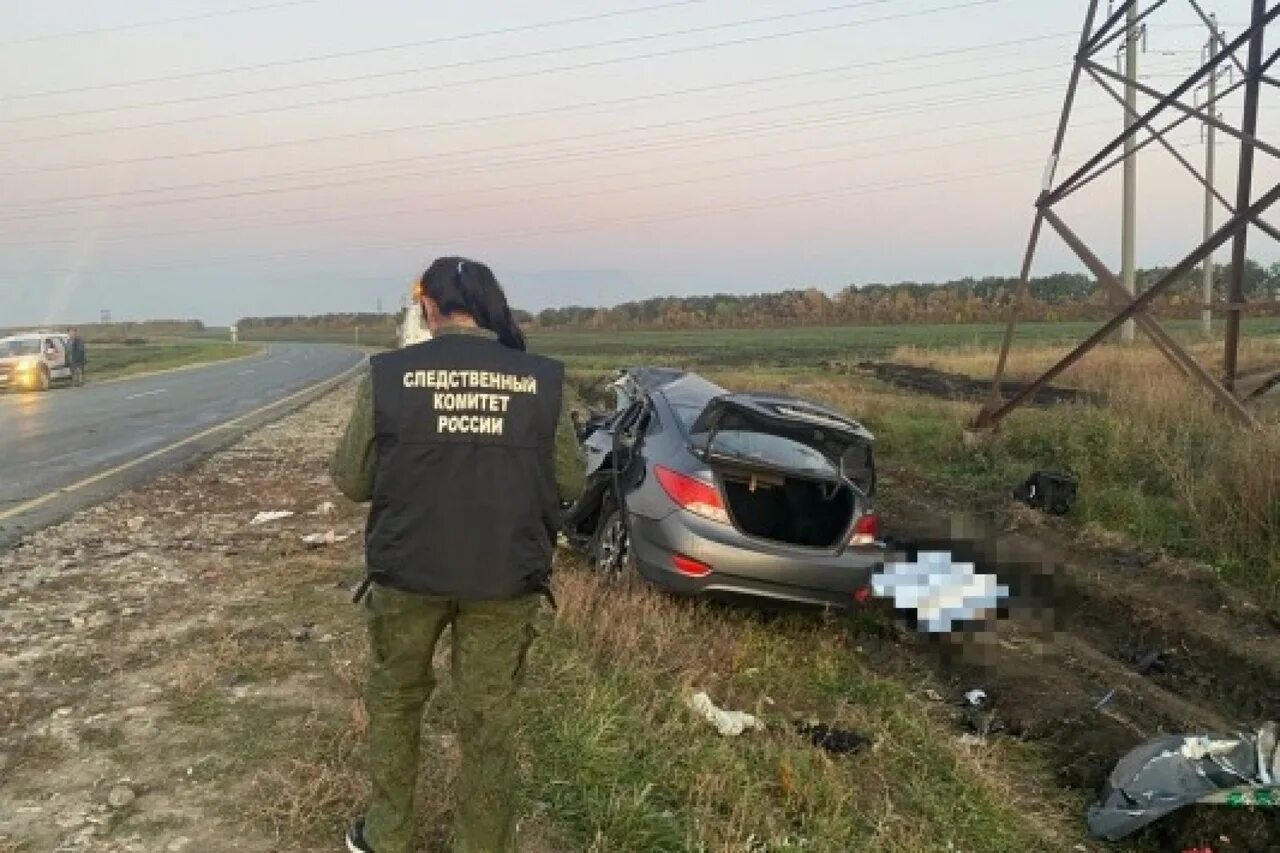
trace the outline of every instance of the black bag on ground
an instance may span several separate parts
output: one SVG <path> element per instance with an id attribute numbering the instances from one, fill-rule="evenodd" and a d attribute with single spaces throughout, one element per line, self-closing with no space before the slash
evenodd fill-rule
<path id="1" fill-rule="evenodd" d="M 1033 508 L 1059 515 L 1064 515 L 1069 511 L 1076 498 L 1077 488 L 1077 481 L 1069 475 L 1061 473 L 1045 471 L 1036 471 L 1013 491 L 1013 498 Z"/>

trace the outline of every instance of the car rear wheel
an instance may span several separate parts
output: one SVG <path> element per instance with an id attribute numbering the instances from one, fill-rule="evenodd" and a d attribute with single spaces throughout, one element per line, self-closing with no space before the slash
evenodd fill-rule
<path id="1" fill-rule="evenodd" d="M 618 507 L 609 505 L 603 513 L 590 547 L 590 563 L 605 583 L 613 584 L 624 580 L 630 573 L 633 563 L 630 545 L 630 538 L 622 513 Z"/>

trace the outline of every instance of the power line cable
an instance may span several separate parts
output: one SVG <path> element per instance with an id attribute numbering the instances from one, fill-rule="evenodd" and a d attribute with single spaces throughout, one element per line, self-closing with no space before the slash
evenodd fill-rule
<path id="1" fill-rule="evenodd" d="M 704 207 L 686 207 L 676 210 L 611 219 L 595 219 L 563 228 L 490 234 L 473 234 L 460 238 L 447 238 L 444 242 L 456 244 L 463 241 L 517 239 L 575 233 L 604 226 L 640 224 L 647 222 L 660 222 L 712 214 L 768 208 L 782 204 L 949 183 L 961 180 L 1011 174 L 1025 174 L 1027 168 L 1044 164 L 1042 158 L 1011 164 L 1017 167 L 959 175 L 951 173 L 917 182 L 865 185 L 812 192 L 763 197 L 735 205 Z M 183 266 L 202 266 L 224 263 L 270 261 L 298 257 L 314 257 L 318 252 L 313 249 L 302 252 L 281 254 L 238 255 L 196 260 L 188 259 L 114 267 L 95 267 L 87 272 L 100 273 L 123 273 Z M 86 270 L 60 268 L 46 270 L 0 271 L 0 275 L 29 277 L 49 274 L 83 274 Z M 423 242 L 396 241 L 385 243 L 364 243 L 359 247 L 363 250 L 377 250 L 391 248 L 422 248 Z"/>
<path id="2" fill-rule="evenodd" d="M 651 189 L 668 188 L 756 175 L 760 174 L 760 154 L 754 153 L 678 165 L 682 170 L 747 160 L 757 165 L 755 169 L 724 174 L 700 174 L 696 177 L 618 187 L 594 188 L 590 190 L 537 197 L 470 203 L 450 203 L 435 207 L 415 206 L 377 213 L 379 217 L 418 213 L 438 213 L 484 209 L 567 199 L 581 198 Z M 908 148 L 895 148 L 857 156 L 862 160 L 957 148 L 956 147 L 1049 133 L 1052 128 L 1003 133 Z M 770 156 L 797 154 L 848 147 L 916 135 L 914 131 L 899 132 L 838 143 L 810 146 L 801 146 L 769 152 Z M 275 225 L 330 223 L 374 218 L 369 213 L 360 213 L 269 223 Z M 823 160 L 810 160 L 789 166 L 775 166 L 768 169 L 770 173 L 825 166 L 849 162 L 847 156 Z M 487 188 L 485 192 L 509 192 L 513 190 L 543 189 L 563 186 L 563 180 L 554 180 Z M 591 176 L 591 181 L 653 174 L 653 169 L 632 170 Z M 173 232 L 147 232 L 146 237 L 209 234 L 210 228 Z M 0 242 L 0 246 L 31 246 L 31 241 Z M 37 245 L 55 245 L 74 244 L 76 240 L 47 241 Z M 955 128 L 989 125 L 989 120 L 954 126 Z M 236 230 L 242 227 L 260 228 L 264 223 L 252 223 L 221 230 Z M 1088 122 L 1076 126 L 1097 126 L 1111 123 L 1106 121 Z M 1044 113 L 1035 117 L 1051 117 L 1058 113 Z M 134 239 L 139 235 L 129 235 L 118 239 Z M 1022 122 L 1028 117 L 1016 117 Z"/>
<path id="3" fill-rule="evenodd" d="M 974 103 L 985 103 L 1024 95 L 1059 90 L 1058 85 L 983 92 L 960 98 L 935 99 L 857 113 L 839 112 L 800 121 L 795 120 L 721 129 L 713 132 L 656 140 L 649 143 L 602 148 L 598 146 L 501 160 L 445 165 L 422 174 L 427 176 L 441 174 L 453 176 L 477 172 L 491 173 L 501 168 L 547 163 L 573 163 L 622 155 L 632 155 L 683 147 L 730 137 L 736 140 L 749 139 L 779 133 L 787 133 L 868 121 L 883 116 L 895 117 L 940 109 L 965 108 Z M 331 211 L 332 204 L 298 206 L 277 210 L 272 213 L 298 214 Z M 228 217 L 194 220 L 202 223 L 227 221 L 254 225 L 251 215 L 241 213 Z M 910 130 L 885 135 L 881 138 L 917 135 L 918 131 Z M 23 218 L 30 218 L 41 215 L 42 211 L 29 211 Z M 989 118 L 973 124 L 982 125 L 992 123 Z M 87 212 L 104 212 L 106 208 L 92 208 Z M 951 123 L 948 128 L 971 126 Z M 473 152 L 442 152 L 459 155 Z M 712 162 L 724 162 L 723 157 Z M 859 140 L 842 144 L 854 144 Z M 276 224 L 269 221 L 260 224 Z"/>
<path id="4" fill-rule="evenodd" d="M 917 17 L 1002 2 L 1006 0 L 968 0 L 964 2 L 920 11 L 890 15 L 879 18 L 810 27 L 795 30 L 757 35 L 705 45 L 694 45 L 620 57 L 612 57 L 528 71 L 505 73 L 451 83 L 441 82 L 392 90 L 314 100 L 302 103 L 246 109 L 206 115 L 100 128 L 88 128 L 38 136 L 19 137 L 0 141 L 4 145 L 17 145 L 61 140 L 69 138 L 176 126 L 194 123 L 252 116 L 389 97 L 455 88 L 462 85 L 516 79 L 580 70 L 614 64 L 711 50 L 763 41 L 831 31 L 870 24 Z M 411 72 L 385 72 L 390 73 L 416 73 L 461 65 L 493 61 L 486 59 L 428 67 Z M 565 49 L 554 49 L 521 55 L 528 56 L 560 53 Z M 294 87 L 286 86 L 254 93 L 280 92 Z M 7 119 L 3 121 L 19 121 L 27 119 Z"/>
<path id="5" fill-rule="evenodd" d="M 853 2 L 811 10 L 795 11 L 751 19 L 725 22 L 659 33 L 648 33 L 583 44 L 546 48 L 494 57 L 480 57 L 406 69 L 389 70 L 298 82 L 236 91 L 148 101 L 137 103 L 5 118 L 0 120 L 5 122 L 45 120 L 185 104 L 294 91 L 310 88 L 376 80 L 489 64 L 498 61 L 517 60 L 625 45 L 687 35 L 693 35 L 784 20 L 828 14 L 834 11 L 846 11 L 871 5 L 883 5 L 891 0 L 859 0 Z"/>
<path id="6" fill-rule="evenodd" d="M 1008 77 L 1006 72 L 949 80 L 944 84 L 933 82 L 812 100 L 791 104 L 746 110 L 689 120 L 629 128 L 577 134 L 556 139 L 538 141 L 538 145 L 634 133 L 650 129 L 657 129 L 773 113 L 785 110 L 804 108 L 937 88 L 942 85 L 976 82 Z M 337 181 L 286 188 L 256 188 L 228 193 L 176 199 L 143 200 L 128 203 L 143 205 L 183 203 L 265 195 L 281 192 L 292 192 L 363 184 L 370 182 L 370 177 L 354 177 Z M 14 205 L 0 205 L 0 210 L 35 204 L 46 205 L 103 198 L 130 199 L 136 194 L 173 191 L 183 186 L 165 187 L 39 199 Z M 470 149 L 462 153 L 467 154 L 527 148 L 531 143 L 526 139 L 500 145 Z M 45 215 L 84 211 L 83 209 L 29 211 L 29 215 Z M 395 173 L 376 180 L 397 180 L 406 177 L 417 177 L 417 173 Z M 1025 70 L 1023 74 L 1060 70 L 1058 65 Z M 438 159 L 438 155 L 423 155 L 423 159 Z M 110 209 L 116 209 L 122 205 L 116 204 Z"/>
<path id="7" fill-rule="evenodd" d="M 507 120 L 581 109 L 594 109 L 661 97 L 672 97 L 729 87 L 822 74 L 877 67 L 991 50 L 1075 35 L 1069 32 L 1041 35 L 950 50 L 929 52 L 790 74 L 776 75 L 738 83 L 722 84 L 554 107 L 505 113 L 445 122 L 428 122 L 340 134 L 306 137 L 283 141 L 183 152 L 101 160 L 3 172 L 0 177 L 29 176 L 35 174 L 142 164 L 191 157 L 201 157 L 261 151 L 276 147 L 309 144 L 456 126 L 464 126 L 480 122 Z"/>
<path id="8" fill-rule="evenodd" d="M 283 0 L 279 2 L 239 8 L 209 10 L 191 15 L 148 21 L 104 26 L 74 31 L 33 36 L 0 42 L 0 47 L 4 47 L 43 42 L 60 39 L 102 34 L 167 25 L 211 18 L 273 10 L 290 7 L 315 4 L 321 0 Z"/>
<path id="9" fill-rule="evenodd" d="M 981 178 L 1031 174 L 1030 169 L 1042 167 L 1043 158 L 1004 164 L 1005 168 L 960 174 L 948 173 L 914 182 L 865 185 L 758 198 L 727 206 L 683 207 L 675 211 L 665 211 L 607 220 L 597 219 L 561 228 L 490 234 L 470 234 L 433 243 L 398 241 L 383 243 L 361 243 L 361 250 L 422 249 L 431 246 L 455 247 L 464 242 L 526 239 L 585 232 L 604 226 L 655 224 L 693 217 L 771 209 L 780 205 L 812 202 L 892 191 L 942 185 Z M 183 266 L 204 266 L 227 263 L 288 260 L 294 258 L 314 258 L 330 245 L 298 252 L 282 254 L 237 255 L 194 261 L 187 259 L 110 268 L 96 267 L 89 271 L 71 268 L 0 272 L 0 275 L 21 276 L 24 280 L 41 275 L 72 275 L 134 272 Z M 1199 143 L 1189 143 L 1186 147 L 1193 147 Z"/>
<path id="10" fill-rule="evenodd" d="M 876 186 L 860 186 L 760 198 L 733 205 L 696 208 L 684 207 L 675 211 L 667 211 L 609 220 L 596 219 L 565 228 L 481 235 L 473 234 L 448 240 L 454 245 L 470 240 L 522 239 L 587 231 L 603 226 L 639 224 L 669 221 L 688 217 L 771 208 L 781 204 L 798 203 L 901 189 L 938 185 L 977 178 L 1026 174 L 1026 168 L 1043 166 L 1042 158 L 1004 165 L 1016 167 L 958 175 L 949 173 L 918 182 L 888 184 Z M 238 255 L 192 262 L 188 259 L 108 269 L 95 266 L 93 272 L 129 272 L 197 264 L 201 266 L 219 263 L 288 259 L 290 255 L 273 254 L 254 256 Z M 396 241 L 392 243 L 360 245 L 362 250 L 378 250 L 388 248 L 424 248 L 421 242 Z M 26 276 L 65 274 L 84 274 L 84 270 L 65 268 L 45 271 L 12 271 L 6 274 Z M 291 256 L 311 258 L 318 253 L 313 249 Z M 1181 147 L 1194 147 L 1199 142 L 1193 142 Z"/>
<path id="11" fill-rule="evenodd" d="M 0 102 L 32 99 L 180 81 L 285 67 L 423 47 L 454 41 L 463 41 L 478 38 L 526 32 L 674 8 L 703 4 L 710 0 L 673 0 L 668 2 L 529 24 L 454 35 L 403 43 L 257 63 L 104 83 L 0 96 Z"/>
<path id="12" fill-rule="evenodd" d="M 522 140 L 484 148 L 470 148 L 457 152 L 461 154 L 485 153 L 527 147 L 531 144 L 542 145 L 622 134 L 631 134 L 649 129 L 710 122 L 843 102 L 937 88 L 941 86 L 1006 78 L 1010 72 L 1002 72 L 950 80 L 945 83 L 930 82 L 919 84 L 772 106 L 682 121 L 565 136 L 532 143 Z M 108 192 L 38 199 L 18 204 L 0 205 L 1 210 L 29 204 L 54 204 L 98 198 L 118 198 L 138 195 L 226 185 L 230 181 L 207 181 L 194 183 L 135 189 L 122 192 Z M 354 168 L 424 160 L 434 160 L 449 156 L 446 151 L 429 154 L 352 164 L 347 164 L 272 174 L 262 174 L 235 181 L 255 181 L 273 178 L 304 176 L 349 171 Z M 1057 65 L 1018 70 L 1021 75 L 1060 70 Z M 436 127 L 470 126 L 471 120 L 440 123 Z"/>

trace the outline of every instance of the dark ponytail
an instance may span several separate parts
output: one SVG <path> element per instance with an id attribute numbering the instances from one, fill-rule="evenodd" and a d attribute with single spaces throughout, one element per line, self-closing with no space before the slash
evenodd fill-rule
<path id="1" fill-rule="evenodd" d="M 514 317 L 500 283 L 486 265 L 460 257 L 444 257 L 436 260 L 424 273 L 421 280 L 423 294 L 435 302 L 443 316 L 466 314 L 479 326 L 493 332 L 504 346 L 521 351 L 526 350 L 526 339 Z"/>

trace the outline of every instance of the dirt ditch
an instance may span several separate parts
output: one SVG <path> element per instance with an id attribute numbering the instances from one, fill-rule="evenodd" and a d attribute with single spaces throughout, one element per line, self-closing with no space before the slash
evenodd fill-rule
<path id="1" fill-rule="evenodd" d="M 926 367 L 888 362 L 862 361 L 853 363 L 829 360 L 824 366 L 829 371 L 868 376 L 886 384 L 915 393 L 952 400 L 982 401 L 990 395 L 991 380 L 946 372 Z M 1100 398 L 1097 394 L 1080 390 L 1049 385 L 1038 389 L 1030 396 L 1029 402 L 1034 405 L 1048 406 L 1063 403 L 1098 403 Z M 1006 378 L 1002 383 L 1002 390 L 1006 396 L 1020 393 L 1031 385 L 1027 382 Z"/>
<path id="2" fill-rule="evenodd" d="M 925 664 L 953 687 L 956 695 L 979 686 L 990 694 L 993 736 L 1016 737 L 1039 744 L 1051 760 L 1059 781 L 1091 801 L 1122 754 L 1160 734 L 1224 731 L 1254 726 L 1280 713 L 1280 619 L 1222 584 L 1209 569 L 1113 545 L 1090 544 L 1058 522 L 1015 509 L 978 518 L 954 505 L 949 519 L 935 494 L 927 503 L 904 496 L 909 490 L 886 485 L 880 505 L 894 533 L 904 539 L 945 539 L 956 519 L 984 534 L 974 546 L 979 563 L 992 566 L 1013 586 L 1016 604 L 995 635 L 956 646 L 909 640 L 886 657 L 892 667 Z M 1196 807 L 1162 820 L 1133 840 L 1135 849 L 1182 851 L 1206 846 L 1218 853 L 1257 853 L 1280 850 L 1280 812 Z"/>

